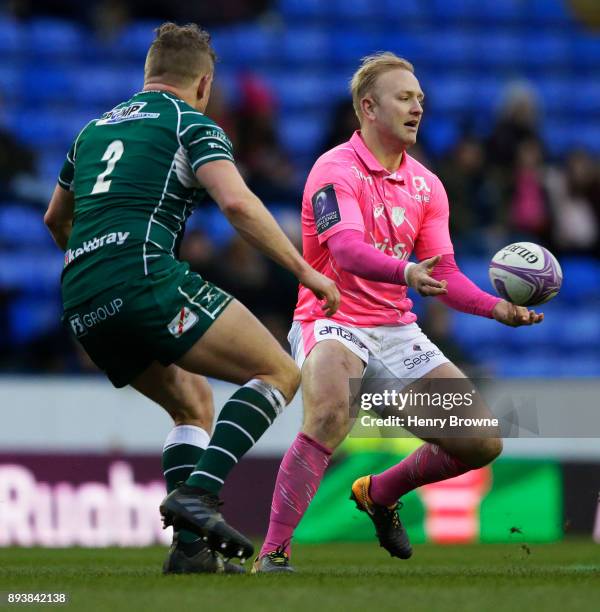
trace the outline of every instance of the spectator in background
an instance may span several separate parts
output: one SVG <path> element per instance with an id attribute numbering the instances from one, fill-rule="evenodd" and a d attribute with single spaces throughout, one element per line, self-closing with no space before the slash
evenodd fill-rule
<path id="1" fill-rule="evenodd" d="M 293 165 L 279 142 L 275 120 L 276 106 L 274 96 L 265 83 L 255 75 L 245 73 L 240 80 L 240 94 L 241 102 L 237 112 L 238 126 L 237 124 L 238 145 L 236 151 L 236 158 L 241 166 L 247 183 L 251 190 L 264 200 L 272 202 L 297 202 L 301 196 Z"/>
<path id="2" fill-rule="evenodd" d="M 12 133 L 0 128 L 0 198 L 10 198 L 15 197 L 16 191 L 16 183 L 20 178 L 34 175 L 36 171 L 36 160 L 34 152 L 28 147 L 18 141 Z"/>
<path id="3" fill-rule="evenodd" d="M 527 82 L 516 82 L 509 85 L 506 90 L 500 107 L 498 120 L 489 139 L 487 148 L 488 160 L 491 165 L 509 170 L 516 162 L 518 147 L 524 141 L 538 138 L 539 105 L 535 91 Z"/>
<path id="4" fill-rule="evenodd" d="M 440 176 L 445 186 L 452 209 L 450 220 L 452 235 L 456 237 L 455 245 L 458 252 L 479 252 L 486 254 L 500 247 L 505 238 L 504 220 L 506 216 L 503 210 L 500 188 L 493 180 L 491 175 L 487 172 L 485 152 L 481 141 L 467 135 L 457 143 L 440 167 Z"/>
<path id="5" fill-rule="evenodd" d="M 520 142 L 516 149 L 516 157 L 509 186 L 509 228 L 517 237 L 537 242 L 547 243 L 550 237 L 550 214 L 547 191 L 545 185 L 545 171 L 542 146 L 537 138 L 531 137 Z"/>
<path id="6" fill-rule="evenodd" d="M 580 150 L 570 152 L 564 169 L 553 169 L 548 172 L 547 183 L 554 220 L 552 231 L 552 239 L 556 249 L 559 253 L 580 254 L 597 254 L 599 249 L 600 235 L 599 223 L 600 211 L 600 183 L 595 162 L 587 152 Z"/>
<path id="7" fill-rule="evenodd" d="M 358 121 L 351 101 L 344 98 L 335 105 L 330 116 L 329 129 L 325 128 L 326 136 L 320 147 L 320 152 L 327 151 L 341 143 L 346 142 L 359 127 Z"/>

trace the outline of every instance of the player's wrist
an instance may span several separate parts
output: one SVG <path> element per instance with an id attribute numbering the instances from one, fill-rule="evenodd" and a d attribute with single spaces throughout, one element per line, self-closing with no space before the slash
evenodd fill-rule
<path id="1" fill-rule="evenodd" d="M 410 269 L 416 265 L 415 262 L 404 262 L 405 264 L 403 274 L 402 276 L 404 280 L 404 285 L 409 286 L 410 286 L 410 280 L 409 273 Z"/>

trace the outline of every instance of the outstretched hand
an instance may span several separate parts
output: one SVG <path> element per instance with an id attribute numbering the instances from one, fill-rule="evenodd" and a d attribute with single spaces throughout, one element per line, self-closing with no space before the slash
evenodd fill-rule
<path id="1" fill-rule="evenodd" d="M 541 323 L 544 318 L 544 313 L 537 313 L 533 310 L 530 310 L 526 307 L 513 304 L 504 299 L 497 303 L 492 312 L 493 318 L 504 324 L 512 327 L 516 327 Z"/>
<path id="2" fill-rule="evenodd" d="M 447 294 L 447 281 L 443 280 L 439 281 L 431 277 L 430 275 L 434 268 L 440 261 L 442 255 L 435 256 L 424 260 L 411 266 L 406 273 L 408 286 L 413 288 L 422 296 L 433 296 Z"/>

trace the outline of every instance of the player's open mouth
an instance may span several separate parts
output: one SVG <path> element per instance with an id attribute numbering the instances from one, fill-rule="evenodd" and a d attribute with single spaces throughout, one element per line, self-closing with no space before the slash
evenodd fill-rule
<path id="1" fill-rule="evenodd" d="M 406 127 L 416 130 L 419 122 L 415 120 L 412 121 L 406 122 L 404 124 L 405 128 Z"/>

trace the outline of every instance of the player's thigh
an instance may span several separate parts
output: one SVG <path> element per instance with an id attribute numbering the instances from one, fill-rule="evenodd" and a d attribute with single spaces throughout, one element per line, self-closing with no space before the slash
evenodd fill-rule
<path id="1" fill-rule="evenodd" d="M 181 357 L 177 360 L 177 364 L 186 370 L 239 384 L 243 384 L 254 378 L 260 378 L 274 385 L 290 400 L 297 389 L 300 375 L 297 366 L 272 335 L 248 309 L 236 300 L 232 300 L 197 342 Z"/>
<path id="2" fill-rule="evenodd" d="M 436 436 L 427 439 L 438 445 L 451 454 L 469 463 L 485 465 L 501 453 L 502 445 L 499 428 L 487 427 L 473 427 L 469 426 L 453 432 L 452 436 Z M 471 394 L 475 386 L 455 364 L 448 362 L 437 367 L 425 375 L 421 380 L 426 382 L 428 393 L 456 393 L 463 397 L 470 397 L 474 402 L 465 409 L 461 407 L 449 410 L 445 416 L 451 415 L 453 411 L 459 416 L 478 419 L 493 419 L 493 415 L 480 393 Z"/>
<path id="3" fill-rule="evenodd" d="M 335 447 L 344 439 L 350 429 L 350 391 L 349 378 L 362 378 L 364 363 L 360 358 L 341 343 L 335 340 L 324 340 L 316 344 L 304 362 L 302 369 L 302 387 L 304 411 L 303 432 L 330 447 Z"/>
<path id="4" fill-rule="evenodd" d="M 214 414 L 214 409 L 212 391 L 206 379 L 202 376 L 188 372 L 174 364 L 164 366 L 157 362 L 153 362 L 146 370 L 131 382 L 131 386 L 144 395 L 164 408 L 173 419 L 176 425 L 195 425 L 209 431 L 211 430 Z"/>

